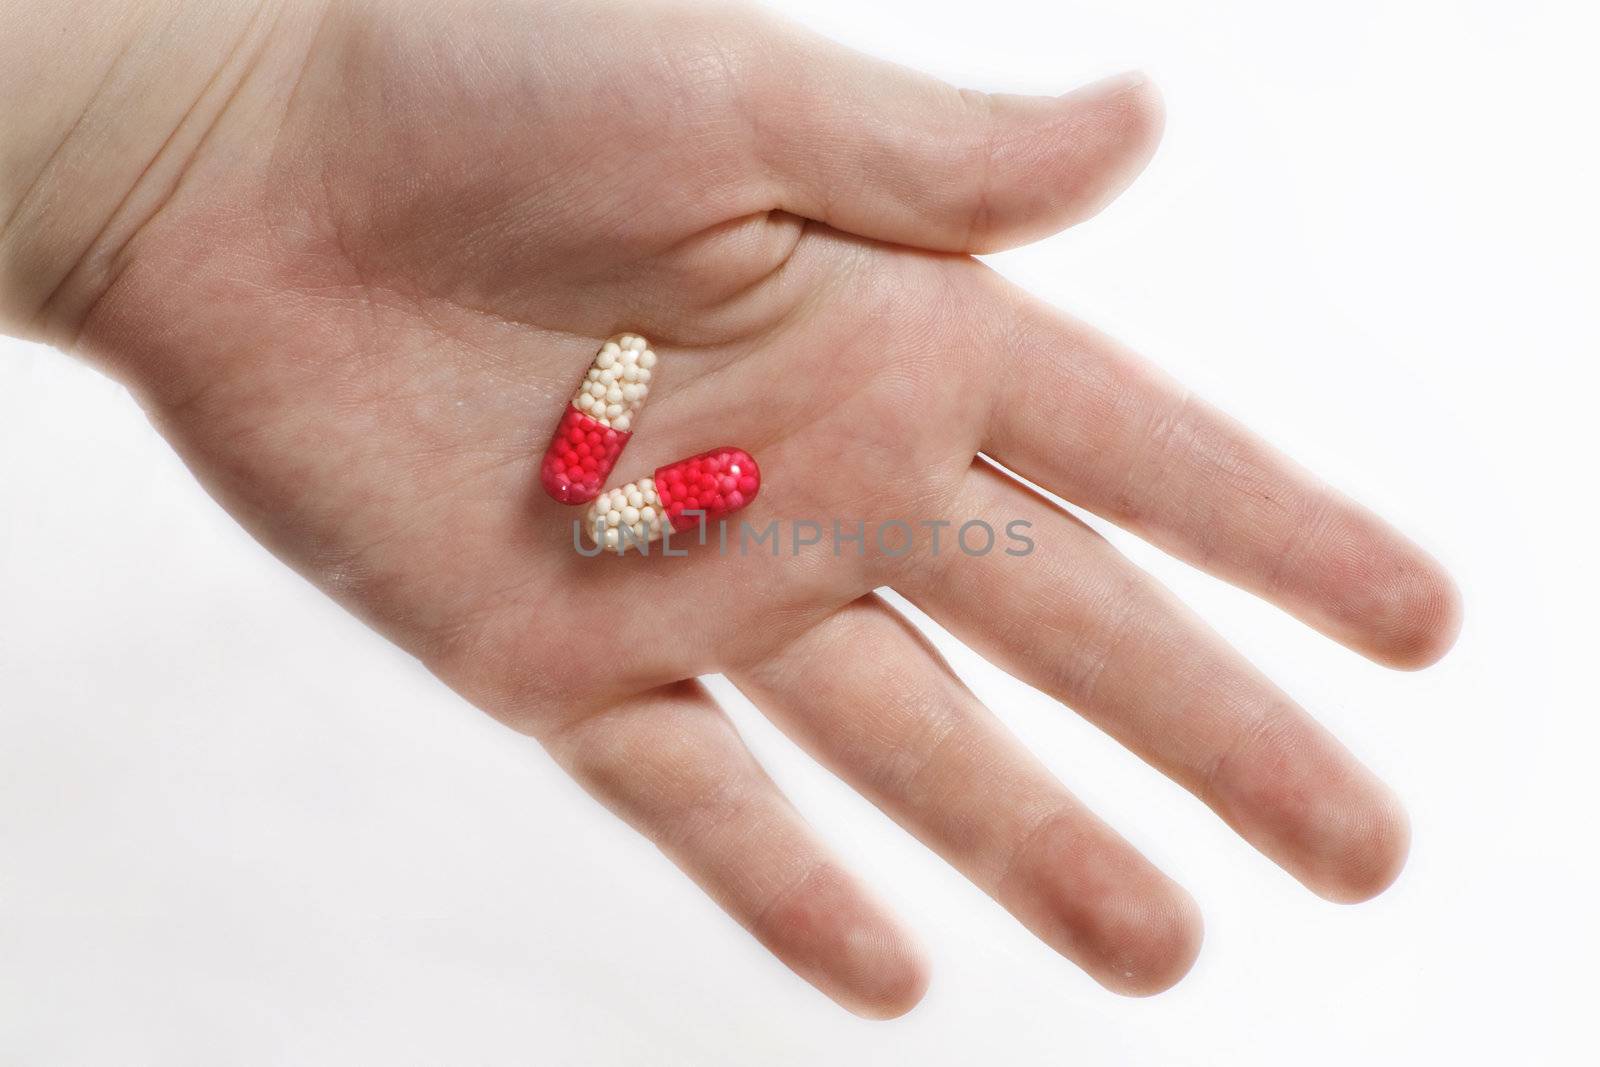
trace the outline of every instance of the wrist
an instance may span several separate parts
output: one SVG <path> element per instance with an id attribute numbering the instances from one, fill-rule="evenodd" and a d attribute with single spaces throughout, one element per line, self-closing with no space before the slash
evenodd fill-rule
<path id="1" fill-rule="evenodd" d="M 25 18 L 0 41 L 0 99 L 5 99 L 8 122 L 0 133 L 0 331 L 73 347 L 98 300 L 121 270 L 135 238 L 172 200 L 200 147 L 218 138 L 223 114 L 240 107 L 244 88 L 271 62 L 288 27 L 308 24 L 306 4 L 298 0 L 93 0 L 86 4 L 33 3 Z"/>

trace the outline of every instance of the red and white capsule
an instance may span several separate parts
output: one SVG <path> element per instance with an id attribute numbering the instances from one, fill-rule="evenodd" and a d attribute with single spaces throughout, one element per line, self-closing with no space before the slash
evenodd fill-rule
<path id="1" fill-rule="evenodd" d="M 593 502 L 585 515 L 585 527 L 596 545 L 619 552 L 657 540 L 669 532 L 679 533 L 695 527 L 699 522 L 712 523 L 749 505 L 760 490 L 760 471 L 750 454 L 739 448 L 722 447 L 658 468 L 652 476 L 606 492 Z"/>
<path id="2" fill-rule="evenodd" d="M 541 464 L 541 481 L 548 495 L 563 504 L 584 504 L 596 498 L 631 435 L 632 426 L 648 396 L 657 358 L 643 336 L 626 332 L 606 341 L 600 348 L 576 394 L 564 412 Z"/>

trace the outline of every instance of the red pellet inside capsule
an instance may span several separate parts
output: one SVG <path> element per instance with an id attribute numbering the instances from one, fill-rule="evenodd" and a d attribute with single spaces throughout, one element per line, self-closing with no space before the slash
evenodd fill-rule
<path id="1" fill-rule="evenodd" d="M 584 504 L 596 497 L 631 434 L 603 425 L 586 415 L 575 406 L 569 405 L 559 424 L 541 465 L 541 478 L 544 489 L 554 499 L 565 504 Z"/>
<path id="2" fill-rule="evenodd" d="M 654 475 L 655 488 L 667 517 L 675 530 L 698 522 L 699 516 L 691 514 L 685 521 L 684 512 L 704 512 L 704 522 L 713 522 L 744 507 L 756 496 L 760 486 L 760 472 L 751 455 L 742 449 L 725 447 L 717 449 L 659 468 Z"/>

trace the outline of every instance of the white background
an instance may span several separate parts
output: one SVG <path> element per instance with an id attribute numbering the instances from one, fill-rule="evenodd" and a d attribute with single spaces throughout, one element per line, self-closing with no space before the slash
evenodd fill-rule
<path id="1" fill-rule="evenodd" d="M 1122 336 L 1432 548 L 1462 580 L 1468 619 L 1458 649 L 1437 669 L 1405 676 L 1370 665 L 1267 607 L 1119 535 L 1119 539 L 1398 787 L 1415 819 L 1411 865 L 1389 894 L 1353 909 L 1317 900 L 1233 837 L 1207 810 L 1077 720 L 938 635 L 968 681 L 1076 790 L 1197 896 L 1209 924 L 1202 960 L 1179 988 L 1144 1002 L 1107 995 L 794 748 L 719 683 L 755 750 L 818 828 L 920 933 L 936 968 L 928 999 L 901 1021 L 869 1024 L 844 1014 L 765 955 L 660 856 L 584 797 L 534 745 L 479 715 L 250 542 L 201 491 L 119 388 L 54 352 L 8 341 L 0 350 L 0 1064 L 537 1064 L 1590 1062 L 1600 870 L 1595 859 L 1596 649 L 1595 366 L 1600 347 L 1594 6 L 1586 3 L 1392 2 L 1276 3 L 789 0 L 796 16 L 851 44 L 980 88 L 1054 92 L 1130 65 L 1149 69 L 1169 97 L 1167 141 L 1144 180 L 1098 220 L 996 263 L 1020 282 Z"/>

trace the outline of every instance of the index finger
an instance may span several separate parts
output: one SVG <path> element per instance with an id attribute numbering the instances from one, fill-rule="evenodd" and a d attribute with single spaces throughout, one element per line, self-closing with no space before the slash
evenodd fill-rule
<path id="1" fill-rule="evenodd" d="M 1406 670 L 1429 665 L 1448 651 L 1460 626 L 1459 596 L 1444 569 L 1422 549 L 1365 508 L 1333 489 L 1153 366 L 1105 336 L 1017 291 L 990 273 L 982 293 L 993 308 L 985 318 L 1006 379 L 1029 381 L 1029 388 L 1007 392 L 988 422 L 984 451 L 1021 476 L 1138 534 L 1187 562 L 1268 599 L 1334 639 L 1381 663 Z"/>

